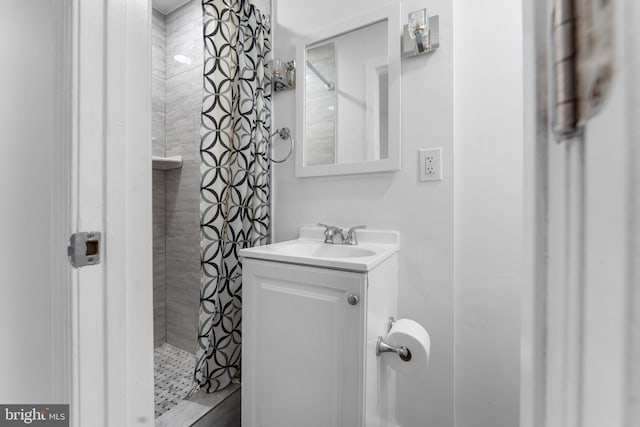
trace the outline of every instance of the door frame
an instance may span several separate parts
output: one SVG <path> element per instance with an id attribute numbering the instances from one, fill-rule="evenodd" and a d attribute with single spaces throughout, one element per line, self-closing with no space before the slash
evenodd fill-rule
<path id="1" fill-rule="evenodd" d="M 541 46 L 546 46 L 547 28 L 546 1 L 523 0 L 524 118 L 524 248 L 522 306 L 521 382 L 520 427 L 543 427 L 545 418 L 545 398 L 544 379 L 546 375 L 545 356 L 545 343 L 546 321 L 545 314 L 547 269 L 544 255 L 547 245 L 546 222 L 547 200 L 547 131 L 538 131 L 546 122 L 545 114 L 547 102 L 548 84 L 546 72 L 538 73 L 539 70 L 548 70 L 547 54 Z"/>
<path id="2" fill-rule="evenodd" d="M 556 182 L 559 163 L 568 165 L 568 176 L 577 177 L 571 169 L 581 169 L 575 150 L 567 142 L 562 150 L 549 136 L 547 115 L 549 110 L 548 51 L 551 19 L 550 8 L 552 1 L 524 0 L 525 142 L 524 162 L 525 178 L 525 262 L 522 313 L 521 391 L 521 427 L 585 426 L 590 424 L 590 419 L 583 419 L 582 397 L 591 392 L 584 380 L 585 373 L 570 366 L 581 366 L 584 334 L 590 334 L 584 314 L 587 309 L 584 295 L 574 287 L 582 282 L 571 273 L 586 271 L 586 266 L 575 266 L 575 254 L 567 253 L 565 270 L 569 273 L 566 284 L 558 281 L 557 263 L 553 265 L 549 255 L 558 239 L 551 231 L 558 230 L 557 216 L 551 207 L 552 198 L 564 192 L 552 189 Z M 618 332 L 626 348 L 619 357 L 626 380 L 624 387 L 616 395 L 624 396 L 619 406 L 604 406 L 613 419 L 620 419 L 622 425 L 640 425 L 640 286 L 640 208 L 640 146 L 640 87 L 633 77 L 640 75 L 640 31 L 635 25 L 640 19 L 640 5 L 631 0 L 616 0 L 617 35 L 618 58 L 625 58 L 618 65 L 619 78 L 625 83 L 626 124 L 624 148 L 628 163 L 620 166 L 629 170 L 616 189 L 625 193 L 628 210 L 627 221 L 624 225 L 628 241 L 618 241 L 627 269 L 624 273 L 622 293 L 627 297 L 618 307 L 626 320 Z M 600 241 L 585 241 L 568 227 L 566 246 L 582 243 L 588 255 Z M 562 363 L 571 371 L 564 380 L 553 379 L 553 374 Z M 550 345 L 551 336 L 558 335 L 557 330 L 564 331 L 567 345 Z M 549 396 L 565 398 L 566 406 L 550 405 Z M 586 210 L 578 213 L 583 218 L 591 213 Z M 558 284 L 565 286 L 562 293 L 556 289 Z M 558 307 L 566 315 L 557 317 Z M 565 197 L 576 197 L 567 191 Z M 589 282 L 588 276 L 581 281 Z"/>
<path id="3" fill-rule="evenodd" d="M 69 82 L 70 188 L 69 197 L 71 231 L 102 231 L 101 264 L 72 270 L 70 284 L 70 308 L 71 422 L 73 426 L 152 426 L 154 422 L 152 284 L 151 95 L 151 0 L 66 0 Z"/>
<path id="4" fill-rule="evenodd" d="M 626 87 L 630 90 L 627 107 L 629 112 L 628 132 L 630 146 L 628 160 L 630 170 L 628 196 L 631 201 L 629 238 L 628 242 L 629 264 L 627 273 L 629 282 L 628 303 L 627 309 L 629 322 L 627 330 L 627 340 L 628 344 L 626 357 L 628 378 L 626 394 L 627 398 L 627 411 L 626 418 L 628 426 L 635 426 L 640 425 L 640 285 L 640 220 L 640 166 L 640 88 L 637 82 L 637 78 L 640 74 L 640 29 L 637 25 L 640 20 L 640 4 L 636 1 L 629 0 L 626 12 L 627 28 L 629 33 L 625 40 L 627 44 L 629 66 L 631 71 L 627 75 Z"/>

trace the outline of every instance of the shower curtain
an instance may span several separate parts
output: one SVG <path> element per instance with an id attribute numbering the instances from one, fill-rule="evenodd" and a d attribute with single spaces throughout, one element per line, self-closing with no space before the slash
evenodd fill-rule
<path id="1" fill-rule="evenodd" d="M 241 338 L 242 268 L 237 252 L 243 248 L 270 243 L 270 163 L 269 158 L 271 115 L 271 83 L 266 66 L 266 61 L 270 53 L 270 29 L 268 17 L 263 15 L 247 0 L 203 0 L 204 48 L 204 91 L 201 118 L 201 194 L 200 204 L 201 236 L 201 283 L 198 340 L 196 354 L 195 380 L 202 390 L 211 392 L 225 388 L 240 372 Z"/>

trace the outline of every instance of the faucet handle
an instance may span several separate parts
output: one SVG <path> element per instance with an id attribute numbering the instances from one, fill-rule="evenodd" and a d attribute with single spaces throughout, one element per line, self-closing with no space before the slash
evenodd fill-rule
<path id="1" fill-rule="evenodd" d="M 325 227 L 324 233 L 325 237 L 325 243 L 334 243 L 334 235 L 338 233 L 342 236 L 342 229 L 338 227 L 335 226 L 318 223 L 318 226 Z"/>
<path id="2" fill-rule="evenodd" d="M 324 233 L 326 235 L 333 235 L 335 232 L 335 226 L 333 226 L 321 223 L 318 223 L 317 225 L 325 228 Z"/>
<path id="3" fill-rule="evenodd" d="M 357 245 L 358 243 L 356 235 L 356 230 L 362 229 L 366 229 L 366 225 L 358 225 L 352 227 L 348 230 L 345 243 L 349 245 Z"/>

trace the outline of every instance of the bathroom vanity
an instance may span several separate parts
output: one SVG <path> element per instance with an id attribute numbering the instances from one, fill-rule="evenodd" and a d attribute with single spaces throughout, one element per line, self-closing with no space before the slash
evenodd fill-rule
<path id="1" fill-rule="evenodd" d="M 321 228 L 301 228 L 299 239 L 265 246 L 242 250 L 240 254 L 243 259 L 243 291 L 242 426 L 247 427 L 292 426 L 319 427 L 392 426 L 395 401 L 395 374 L 376 353 L 376 339 L 387 332 L 389 318 L 397 314 L 398 232 L 358 230 L 359 245 L 326 244 Z"/>

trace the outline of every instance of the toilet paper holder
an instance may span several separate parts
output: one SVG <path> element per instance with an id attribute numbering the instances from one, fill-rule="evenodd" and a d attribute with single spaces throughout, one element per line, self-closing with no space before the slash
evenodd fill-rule
<path id="1" fill-rule="evenodd" d="M 404 346 L 394 346 L 387 343 L 382 336 L 379 336 L 377 340 L 376 347 L 376 356 L 380 356 L 382 353 L 389 352 L 397 353 L 401 360 L 406 362 L 410 361 L 412 357 L 410 349 Z M 395 323 L 395 319 L 391 317 L 388 322 L 387 333 L 389 332 Z"/>

